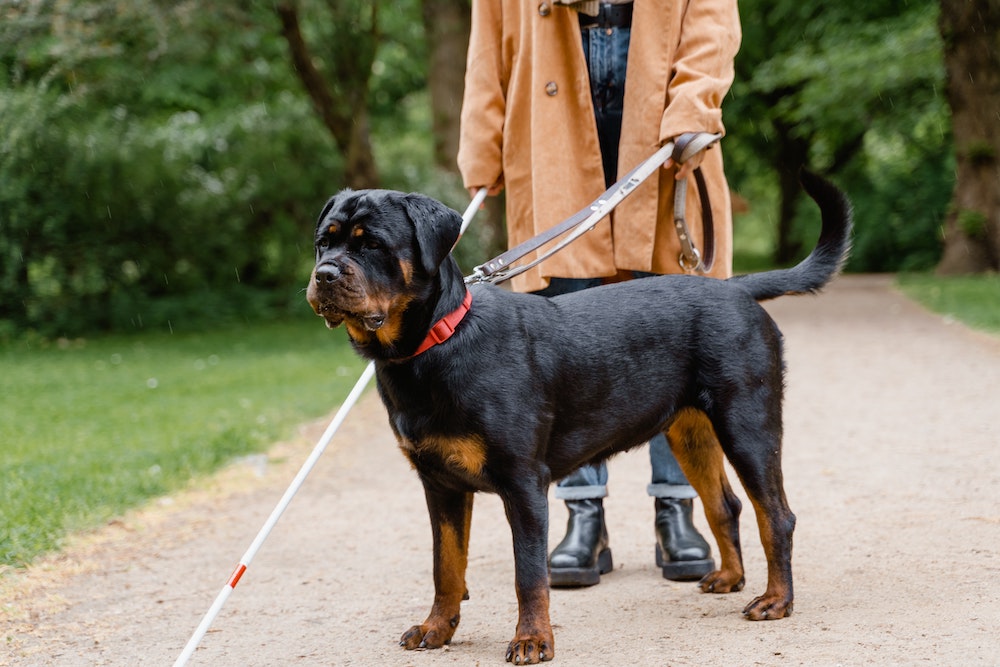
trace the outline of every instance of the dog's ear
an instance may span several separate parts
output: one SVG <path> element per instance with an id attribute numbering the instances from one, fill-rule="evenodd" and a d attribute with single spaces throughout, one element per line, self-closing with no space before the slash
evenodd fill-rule
<path id="1" fill-rule="evenodd" d="M 460 214 L 434 199 L 420 194 L 413 193 L 402 196 L 401 204 L 414 227 L 422 266 L 429 275 L 434 275 L 457 241 L 461 227 L 462 221 Z"/>

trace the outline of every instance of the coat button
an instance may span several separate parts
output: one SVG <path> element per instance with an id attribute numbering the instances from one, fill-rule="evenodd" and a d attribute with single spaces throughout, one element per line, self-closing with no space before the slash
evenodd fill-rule
<path id="1" fill-rule="evenodd" d="M 546 94 L 550 96 L 555 96 L 558 91 L 558 87 L 556 83 L 551 81 L 546 84 L 545 89 Z"/>
<path id="2" fill-rule="evenodd" d="M 538 12 L 540 16 L 545 17 L 549 16 L 551 12 L 551 8 L 548 2 L 542 2 L 538 7 Z"/>

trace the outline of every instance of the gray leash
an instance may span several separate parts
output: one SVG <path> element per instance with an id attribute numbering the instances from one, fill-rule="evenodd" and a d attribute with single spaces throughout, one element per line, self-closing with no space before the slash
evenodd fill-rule
<path id="1" fill-rule="evenodd" d="M 686 133 L 673 142 L 669 142 L 611 186 L 587 207 L 541 234 L 474 268 L 473 273 L 466 278 L 466 283 L 500 283 L 533 268 L 574 241 L 592 228 L 613 210 L 669 158 L 680 164 L 721 139 L 721 134 L 699 133 Z M 674 217 L 676 230 L 683 246 L 679 263 L 685 271 L 710 270 L 714 248 L 705 254 L 709 261 L 703 263 L 701 255 L 691 240 L 685 218 L 686 200 L 686 178 L 675 185 Z M 711 239 L 711 211 L 703 177 L 699 168 L 695 173 L 702 202 L 705 237 Z M 514 265 L 518 260 L 565 234 L 569 234 L 554 246 L 526 264 Z"/>

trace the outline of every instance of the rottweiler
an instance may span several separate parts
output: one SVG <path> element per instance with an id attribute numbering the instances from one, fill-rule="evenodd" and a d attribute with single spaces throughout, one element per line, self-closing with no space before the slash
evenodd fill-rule
<path id="1" fill-rule="evenodd" d="M 459 623 L 461 602 L 468 597 L 465 578 L 474 492 L 499 494 L 512 531 L 519 616 L 505 659 L 522 665 L 554 658 L 547 566 L 547 487 L 581 465 L 639 446 L 661 431 L 701 500 L 720 553 L 720 567 L 699 581 L 702 592 L 723 593 L 742 590 L 745 582 L 737 520 L 742 507 L 724 472 L 724 455 L 741 480 L 758 520 L 768 573 L 766 590 L 742 610 L 751 620 L 780 619 L 793 611 L 791 552 L 795 517 L 786 501 L 781 470 L 783 363 L 781 332 L 758 302 L 783 295 L 817 292 L 839 271 L 850 250 L 851 204 L 836 185 L 805 171 L 802 184 L 821 209 L 822 227 L 816 248 L 796 267 L 718 280 L 692 275 L 671 275 L 617 283 L 551 298 L 510 292 L 492 285 L 467 283 L 450 253 L 460 231 L 461 215 L 427 196 L 382 190 L 341 191 L 323 206 L 314 234 L 316 261 L 307 290 L 307 301 L 331 329 L 343 324 L 357 353 L 375 363 L 378 389 L 400 448 L 422 481 L 432 529 L 435 595 L 428 617 L 402 634 L 400 644 L 407 649 L 437 648 L 450 642 Z"/>

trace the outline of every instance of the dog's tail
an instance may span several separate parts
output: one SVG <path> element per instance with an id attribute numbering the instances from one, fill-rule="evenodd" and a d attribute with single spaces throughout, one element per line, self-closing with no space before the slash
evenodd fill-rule
<path id="1" fill-rule="evenodd" d="M 729 280 L 750 292 L 756 300 L 761 301 L 785 295 L 815 293 L 825 286 L 841 269 L 848 258 L 851 246 L 852 216 L 852 207 L 846 195 L 832 183 L 811 172 L 802 170 L 801 181 L 806 191 L 820 207 L 822 220 L 822 227 L 817 245 L 805 259 L 794 267 L 753 274 L 735 276 Z"/>

